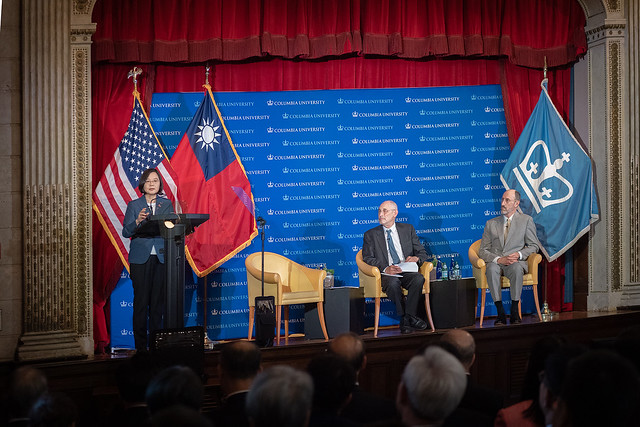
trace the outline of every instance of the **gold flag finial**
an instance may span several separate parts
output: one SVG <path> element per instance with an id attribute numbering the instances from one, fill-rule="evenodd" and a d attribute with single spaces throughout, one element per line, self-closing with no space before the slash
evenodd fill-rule
<path id="1" fill-rule="evenodd" d="M 128 80 L 129 78 L 133 78 L 134 88 L 134 94 L 138 94 L 137 87 L 137 76 L 141 74 L 142 74 L 142 70 L 138 67 L 135 67 L 129 71 L 127 76 Z"/>
<path id="2" fill-rule="evenodd" d="M 205 70 L 205 85 L 209 85 L 209 81 L 210 67 L 209 65 L 206 65 Z"/>
<path id="3" fill-rule="evenodd" d="M 547 64 L 547 60 L 546 56 L 544 56 L 544 60 L 543 77 L 545 79 L 547 79 L 547 68 L 548 70 Z"/>

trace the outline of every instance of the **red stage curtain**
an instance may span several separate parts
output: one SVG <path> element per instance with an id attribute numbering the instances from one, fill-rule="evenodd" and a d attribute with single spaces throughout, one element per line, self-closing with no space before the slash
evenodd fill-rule
<path id="1" fill-rule="evenodd" d="M 97 62 L 136 62 L 140 63 L 177 62 L 233 61 L 266 56 L 313 59 L 350 53 L 388 55 L 410 58 L 421 58 L 431 56 L 473 56 L 488 57 L 505 56 L 516 65 L 542 68 L 546 55 L 549 66 L 560 66 L 573 62 L 576 57 L 586 52 L 585 17 L 577 1 L 528 0 L 209 0 L 99 0 L 94 9 L 94 21 L 99 23 L 94 38 L 93 60 Z"/>
<path id="2" fill-rule="evenodd" d="M 490 84 L 501 84 L 511 145 L 515 143 L 539 97 L 542 72 L 517 65 L 541 66 L 545 54 L 550 66 L 564 66 L 549 72 L 549 92 L 556 107 L 566 119 L 569 107 L 570 66 L 586 49 L 583 12 L 575 1 L 557 3 L 549 0 L 385 0 L 289 0 L 285 3 L 277 0 L 136 0 L 97 0 L 93 17 L 98 26 L 94 39 L 94 53 L 92 105 L 93 123 L 93 181 L 95 186 L 124 134 L 132 107 L 132 83 L 125 77 L 134 64 L 146 63 L 139 87 L 147 113 L 153 92 L 201 91 L 204 80 L 204 61 L 214 60 L 210 80 L 214 91 L 260 91 L 443 86 Z M 94 220 L 94 341 L 99 348 L 110 341 L 102 308 L 116 283 L 122 265 L 100 224 Z M 547 297 L 554 310 L 561 305 L 562 292 Z M 561 289 L 560 279 L 549 288 Z M 545 22 L 541 25 L 529 27 L 529 22 Z M 303 60 L 299 58 L 324 58 L 320 60 Z"/>

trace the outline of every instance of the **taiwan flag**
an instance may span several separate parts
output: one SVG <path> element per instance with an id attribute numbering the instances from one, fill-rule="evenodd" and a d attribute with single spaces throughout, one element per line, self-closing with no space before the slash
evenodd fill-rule
<path id="1" fill-rule="evenodd" d="M 254 213 L 254 204 L 249 181 L 213 98 L 210 86 L 205 84 L 206 91 L 203 100 L 181 140 L 171 160 L 174 169 L 178 177 L 181 205 L 184 213 L 209 214 L 209 220 L 195 229 L 185 240 L 185 252 L 190 265 L 199 277 L 205 276 L 250 244 L 252 239 L 258 234 Z"/>

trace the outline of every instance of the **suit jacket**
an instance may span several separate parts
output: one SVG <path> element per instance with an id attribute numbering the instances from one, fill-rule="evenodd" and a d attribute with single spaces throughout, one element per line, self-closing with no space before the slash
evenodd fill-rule
<path id="1" fill-rule="evenodd" d="M 497 257 L 506 256 L 515 252 L 520 251 L 522 255 L 520 262 L 526 272 L 528 270 L 526 260 L 530 254 L 538 252 L 539 246 L 535 225 L 531 217 L 516 211 L 513 216 L 507 239 L 503 244 L 504 234 L 504 216 L 500 216 L 490 219 L 485 226 L 479 251 L 479 256 L 487 263 L 491 262 Z"/>
<path id="2" fill-rule="evenodd" d="M 152 248 L 155 244 L 158 260 L 164 264 L 164 240 L 159 235 L 152 237 L 138 235 L 138 231 L 146 221 L 143 221 L 140 225 L 136 225 L 136 220 L 141 210 L 148 207 L 144 194 L 143 196 L 130 202 L 127 206 L 123 223 L 122 235 L 125 237 L 131 237 L 131 241 L 129 253 L 129 263 L 138 264 L 143 264 L 148 260 Z M 173 213 L 174 211 L 171 201 L 163 197 L 157 196 L 155 214 L 160 214 Z"/>
<path id="3" fill-rule="evenodd" d="M 382 224 L 365 232 L 363 239 L 363 246 L 362 253 L 364 262 L 370 265 L 378 267 L 381 272 L 389 265 L 385 233 Z M 414 228 L 411 224 L 400 223 L 396 223 L 397 230 L 403 254 L 405 258 L 409 256 L 416 256 L 419 258 L 418 265 L 421 265 L 427 258 L 427 254 L 423 246 L 420 242 Z"/>

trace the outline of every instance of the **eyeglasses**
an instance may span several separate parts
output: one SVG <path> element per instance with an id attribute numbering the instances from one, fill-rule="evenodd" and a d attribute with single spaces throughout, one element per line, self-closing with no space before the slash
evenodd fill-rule
<path id="1" fill-rule="evenodd" d="M 157 179 L 153 179 L 155 180 L 146 180 L 145 183 L 154 184 L 158 184 L 160 181 Z"/>

